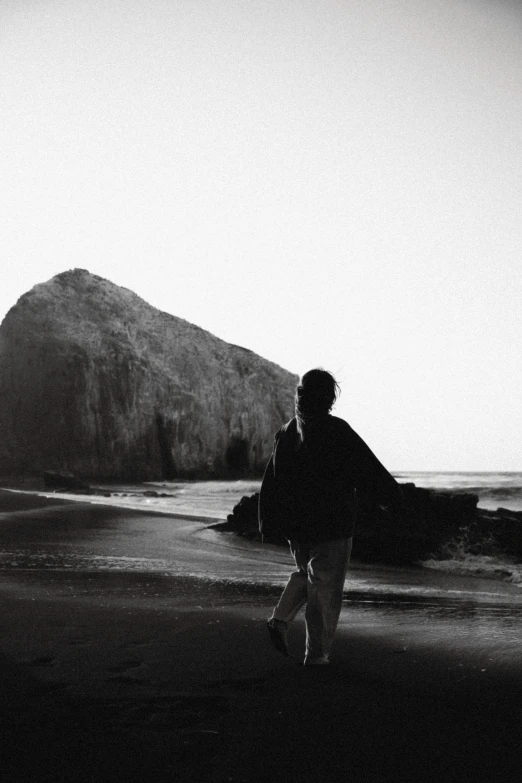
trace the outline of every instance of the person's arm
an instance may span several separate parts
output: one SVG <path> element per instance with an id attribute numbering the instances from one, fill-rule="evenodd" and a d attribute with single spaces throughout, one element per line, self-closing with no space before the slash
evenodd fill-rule
<path id="1" fill-rule="evenodd" d="M 375 503 L 393 509 L 401 508 L 404 502 L 401 487 L 379 460 L 359 435 L 352 430 L 352 447 L 357 485 L 357 489 L 364 501 Z"/>
<path id="2" fill-rule="evenodd" d="M 265 469 L 261 486 L 259 498 L 258 515 L 258 524 L 263 544 L 264 538 L 267 533 L 270 526 L 270 521 L 274 515 L 275 491 L 275 481 L 273 463 L 273 455 L 272 455 Z"/>
<path id="3" fill-rule="evenodd" d="M 272 454 L 266 467 L 264 473 L 259 496 L 258 517 L 258 525 L 263 543 L 267 534 L 277 532 L 278 522 L 278 513 L 276 491 L 275 468 L 275 454 L 280 430 L 275 436 Z"/>

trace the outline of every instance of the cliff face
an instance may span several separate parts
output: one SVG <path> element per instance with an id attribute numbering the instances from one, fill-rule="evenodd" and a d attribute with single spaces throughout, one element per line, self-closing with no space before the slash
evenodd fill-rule
<path id="1" fill-rule="evenodd" d="M 58 275 L 23 295 L 0 325 L 0 473 L 38 472 L 46 469 L 72 471 L 87 477 L 147 480 L 188 476 L 228 476 L 245 471 L 259 474 L 269 457 L 275 431 L 293 415 L 293 397 L 297 377 L 248 350 L 227 343 L 196 326 L 155 309 L 132 292 L 78 268 Z"/>

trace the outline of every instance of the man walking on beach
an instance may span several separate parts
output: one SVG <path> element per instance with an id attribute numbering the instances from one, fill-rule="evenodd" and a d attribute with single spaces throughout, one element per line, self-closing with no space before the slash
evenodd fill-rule
<path id="1" fill-rule="evenodd" d="M 287 628 L 305 603 L 306 647 L 304 666 L 324 666 L 330 663 L 329 654 L 340 614 L 344 582 L 349 564 L 357 508 L 368 499 L 380 504 L 397 506 L 403 503 L 400 487 L 363 441 L 345 421 L 329 413 L 338 396 L 339 386 L 331 374 L 321 369 L 314 369 L 304 374 L 296 390 L 295 416 L 276 433 L 272 455 L 264 473 L 259 502 L 259 527 L 262 535 L 278 534 L 288 539 L 296 566 L 268 623 L 270 639 L 277 650 L 288 656 Z"/>

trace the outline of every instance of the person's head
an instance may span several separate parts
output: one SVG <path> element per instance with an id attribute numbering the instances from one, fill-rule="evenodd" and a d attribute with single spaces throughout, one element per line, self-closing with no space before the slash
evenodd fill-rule
<path id="1" fill-rule="evenodd" d="M 296 389 L 295 402 L 295 407 L 298 429 L 301 434 L 308 423 L 329 413 L 340 392 L 340 387 L 332 374 L 321 368 L 316 368 L 304 373 Z"/>

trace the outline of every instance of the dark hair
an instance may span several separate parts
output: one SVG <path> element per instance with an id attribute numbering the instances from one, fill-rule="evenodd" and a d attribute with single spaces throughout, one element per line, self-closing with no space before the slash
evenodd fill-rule
<path id="1" fill-rule="evenodd" d="M 296 389 L 295 402 L 295 408 L 297 423 L 297 427 L 302 439 L 304 439 L 305 433 L 310 424 L 318 419 L 327 415 L 340 394 L 340 387 L 332 374 L 321 368 L 315 368 L 305 373 Z"/>

